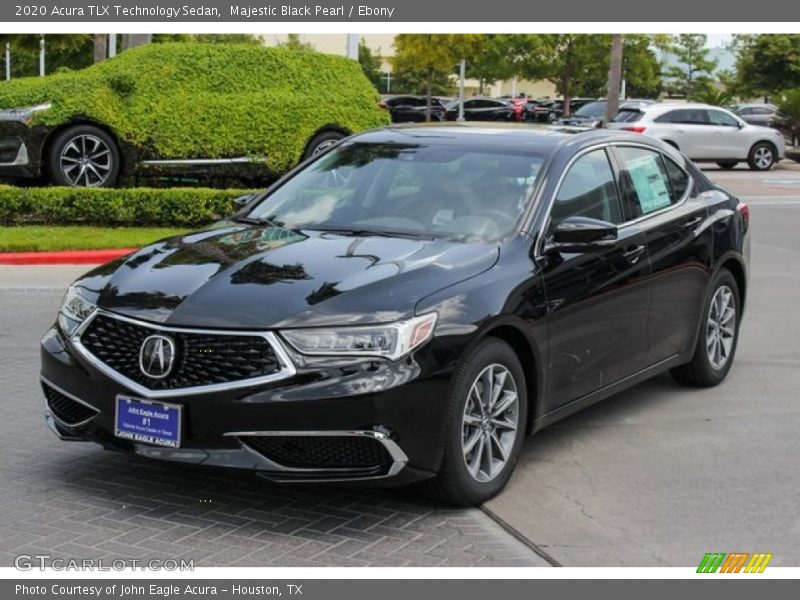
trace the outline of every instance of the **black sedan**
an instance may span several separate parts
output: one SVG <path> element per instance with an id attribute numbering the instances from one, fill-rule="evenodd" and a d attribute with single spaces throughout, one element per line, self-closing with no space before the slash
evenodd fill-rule
<path id="1" fill-rule="evenodd" d="M 706 387 L 720 383 L 732 367 L 747 290 L 749 253 L 748 207 L 715 185 L 677 151 L 658 141 L 623 132 L 597 131 L 575 135 L 522 127 L 429 126 L 388 128 L 354 136 L 294 170 L 227 220 L 197 232 L 161 241 L 88 273 L 70 286 L 55 324 L 43 337 L 41 378 L 50 429 L 64 440 L 91 440 L 109 448 L 163 460 L 248 469 L 275 481 L 352 481 L 418 482 L 425 491 L 447 502 L 468 506 L 497 495 L 512 474 L 524 437 L 565 416 L 667 370 L 681 383 Z"/>
<path id="2" fill-rule="evenodd" d="M 464 119 L 468 121 L 513 121 L 519 113 L 515 108 L 512 102 L 508 101 L 489 98 L 471 98 L 464 101 L 463 106 Z M 445 119 L 449 121 L 456 121 L 459 116 L 459 109 L 460 101 L 456 100 L 448 104 L 445 114 Z"/>
<path id="3" fill-rule="evenodd" d="M 433 121 L 441 121 L 445 119 L 444 115 L 447 109 L 446 106 L 450 101 L 450 99 L 435 97 L 431 97 L 430 119 L 427 118 L 428 106 L 427 96 L 420 96 L 406 95 L 402 96 L 389 97 L 381 101 L 380 105 L 388 110 L 394 123 L 424 122 L 428 120 Z"/>

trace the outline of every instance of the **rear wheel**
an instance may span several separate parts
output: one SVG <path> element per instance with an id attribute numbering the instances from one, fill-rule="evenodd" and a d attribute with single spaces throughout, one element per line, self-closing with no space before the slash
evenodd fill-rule
<path id="1" fill-rule="evenodd" d="M 772 168 L 777 159 L 775 149 L 771 144 L 765 142 L 761 142 L 754 145 L 751 150 L 748 157 L 748 164 L 751 170 L 766 171 Z"/>
<path id="2" fill-rule="evenodd" d="M 716 164 L 721 168 L 726 170 L 733 169 L 738 163 L 738 161 L 718 161 Z"/>
<path id="3" fill-rule="evenodd" d="M 57 185 L 76 187 L 114 187 L 117 183 L 120 166 L 120 154 L 115 140 L 105 131 L 92 125 L 77 125 L 68 128 L 57 135 L 50 145 L 46 158 L 46 167 L 50 180 Z"/>
<path id="4" fill-rule="evenodd" d="M 702 324 L 693 358 L 689 363 L 673 369 L 670 374 L 681 384 L 705 387 L 715 386 L 725 378 L 732 366 L 738 341 L 740 308 L 740 299 L 738 287 L 734 278 L 728 270 L 722 269 L 716 277 L 709 300 L 704 311 Z"/>
<path id="5" fill-rule="evenodd" d="M 436 478 L 420 483 L 423 493 L 450 504 L 464 506 L 479 504 L 493 497 L 503 489 L 513 472 L 524 439 L 527 414 L 527 395 L 523 370 L 515 352 L 507 343 L 495 338 L 487 338 L 464 359 L 453 380 L 445 426 L 445 450 L 442 464 Z"/>
<path id="6" fill-rule="evenodd" d="M 303 158 L 304 160 L 309 158 L 326 150 L 337 143 L 346 136 L 342 133 L 337 131 L 325 131 L 313 137 L 309 142 L 304 153 Z"/>

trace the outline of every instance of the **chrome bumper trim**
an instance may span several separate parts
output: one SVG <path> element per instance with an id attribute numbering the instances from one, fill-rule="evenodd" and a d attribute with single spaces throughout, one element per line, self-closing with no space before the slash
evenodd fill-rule
<path id="1" fill-rule="evenodd" d="M 381 443 L 393 461 L 387 472 L 379 475 L 360 476 L 356 474 L 348 477 L 348 473 L 355 473 L 356 470 L 348 468 L 325 468 L 321 469 L 290 467 L 277 463 L 258 452 L 240 440 L 241 446 L 256 456 L 265 463 L 264 470 L 269 472 L 266 476 L 272 479 L 281 480 L 280 474 L 292 475 L 288 479 L 295 482 L 311 482 L 323 480 L 348 481 L 353 481 L 388 478 L 396 475 L 407 465 L 408 457 L 396 442 L 386 433 L 370 430 L 322 430 L 310 431 L 306 430 L 294 431 L 278 430 L 280 431 L 241 431 L 224 433 L 225 437 L 292 436 L 369 437 Z"/>
<path id="2" fill-rule="evenodd" d="M 41 382 L 57 391 L 57 392 L 95 412 L 96 414 L 78 423 L 73 424 L 69 424 L 58 418 L 49 407 L 49 400 L 45 393 L 45 404 L 47 411 L 47 415 L 49 416 L 61 426 L 71 429 L 78 428 L 88 423 L 98 415 L 101 411 L 87 402 L 64 390 L 41 375 L 40 377 Z"/>

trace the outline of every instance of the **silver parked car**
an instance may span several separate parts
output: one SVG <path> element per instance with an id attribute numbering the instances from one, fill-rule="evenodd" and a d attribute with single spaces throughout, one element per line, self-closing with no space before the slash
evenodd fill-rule
<path id="1" fill-rule="evenodd" d="M 768 103 L 753 103 L 751 104 L 741 104 L 730 107 L 732 111 L 748 123 L 755 125 L 772 126 L 777 116 L 778 110 L 776 106 Z"/>
<path id="2" fill-rule="evenodd" d="M 724 169 L 732 168 L 745 160 L 751 169 L 763 171 L 770 169 L 785 156 L 785 142 L 781 132 L 767 127 L 749 124 L 729 110 L 703 104 L 688 103 L 684 104 L 658 104 L 636 108 L 632 107 L 621 110 L 607 127 L 645 134 L 671 144 L 695 162 L 714 162 Z"/>

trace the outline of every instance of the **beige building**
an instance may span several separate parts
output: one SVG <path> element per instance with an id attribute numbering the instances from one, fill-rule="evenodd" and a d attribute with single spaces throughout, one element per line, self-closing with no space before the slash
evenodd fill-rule
<path id="1" fill-rule="evenodd" d="M 528 96 L 536 98 L 545 97 L 553 97 L 557 95 L 553 84 L 547 81 L 507 80 L 497 82 L 490 86 L 484 86 L 484 95 L 494 97 L 524 93 Z M 340 34 L 298 34 L 300 41 L 311 46 L 319 52 L 343 55 L 347 55 L 348 33 Z M 385 72 L 391 74 L 392 70 L 391 58 L 394 54 L 394 34 L 359 34 L 359 38 L 363 40 L 376 56 L 380 57 L 382 65 L 381 69 Z M 288 34 L 266 34 L 261 36 L 266 45 L 278 45 L 286 42 Z M 476 80 L 468 79 L 466 83 L 466 92 L 468 96 L 477 95 L 480 83 Z"/>

